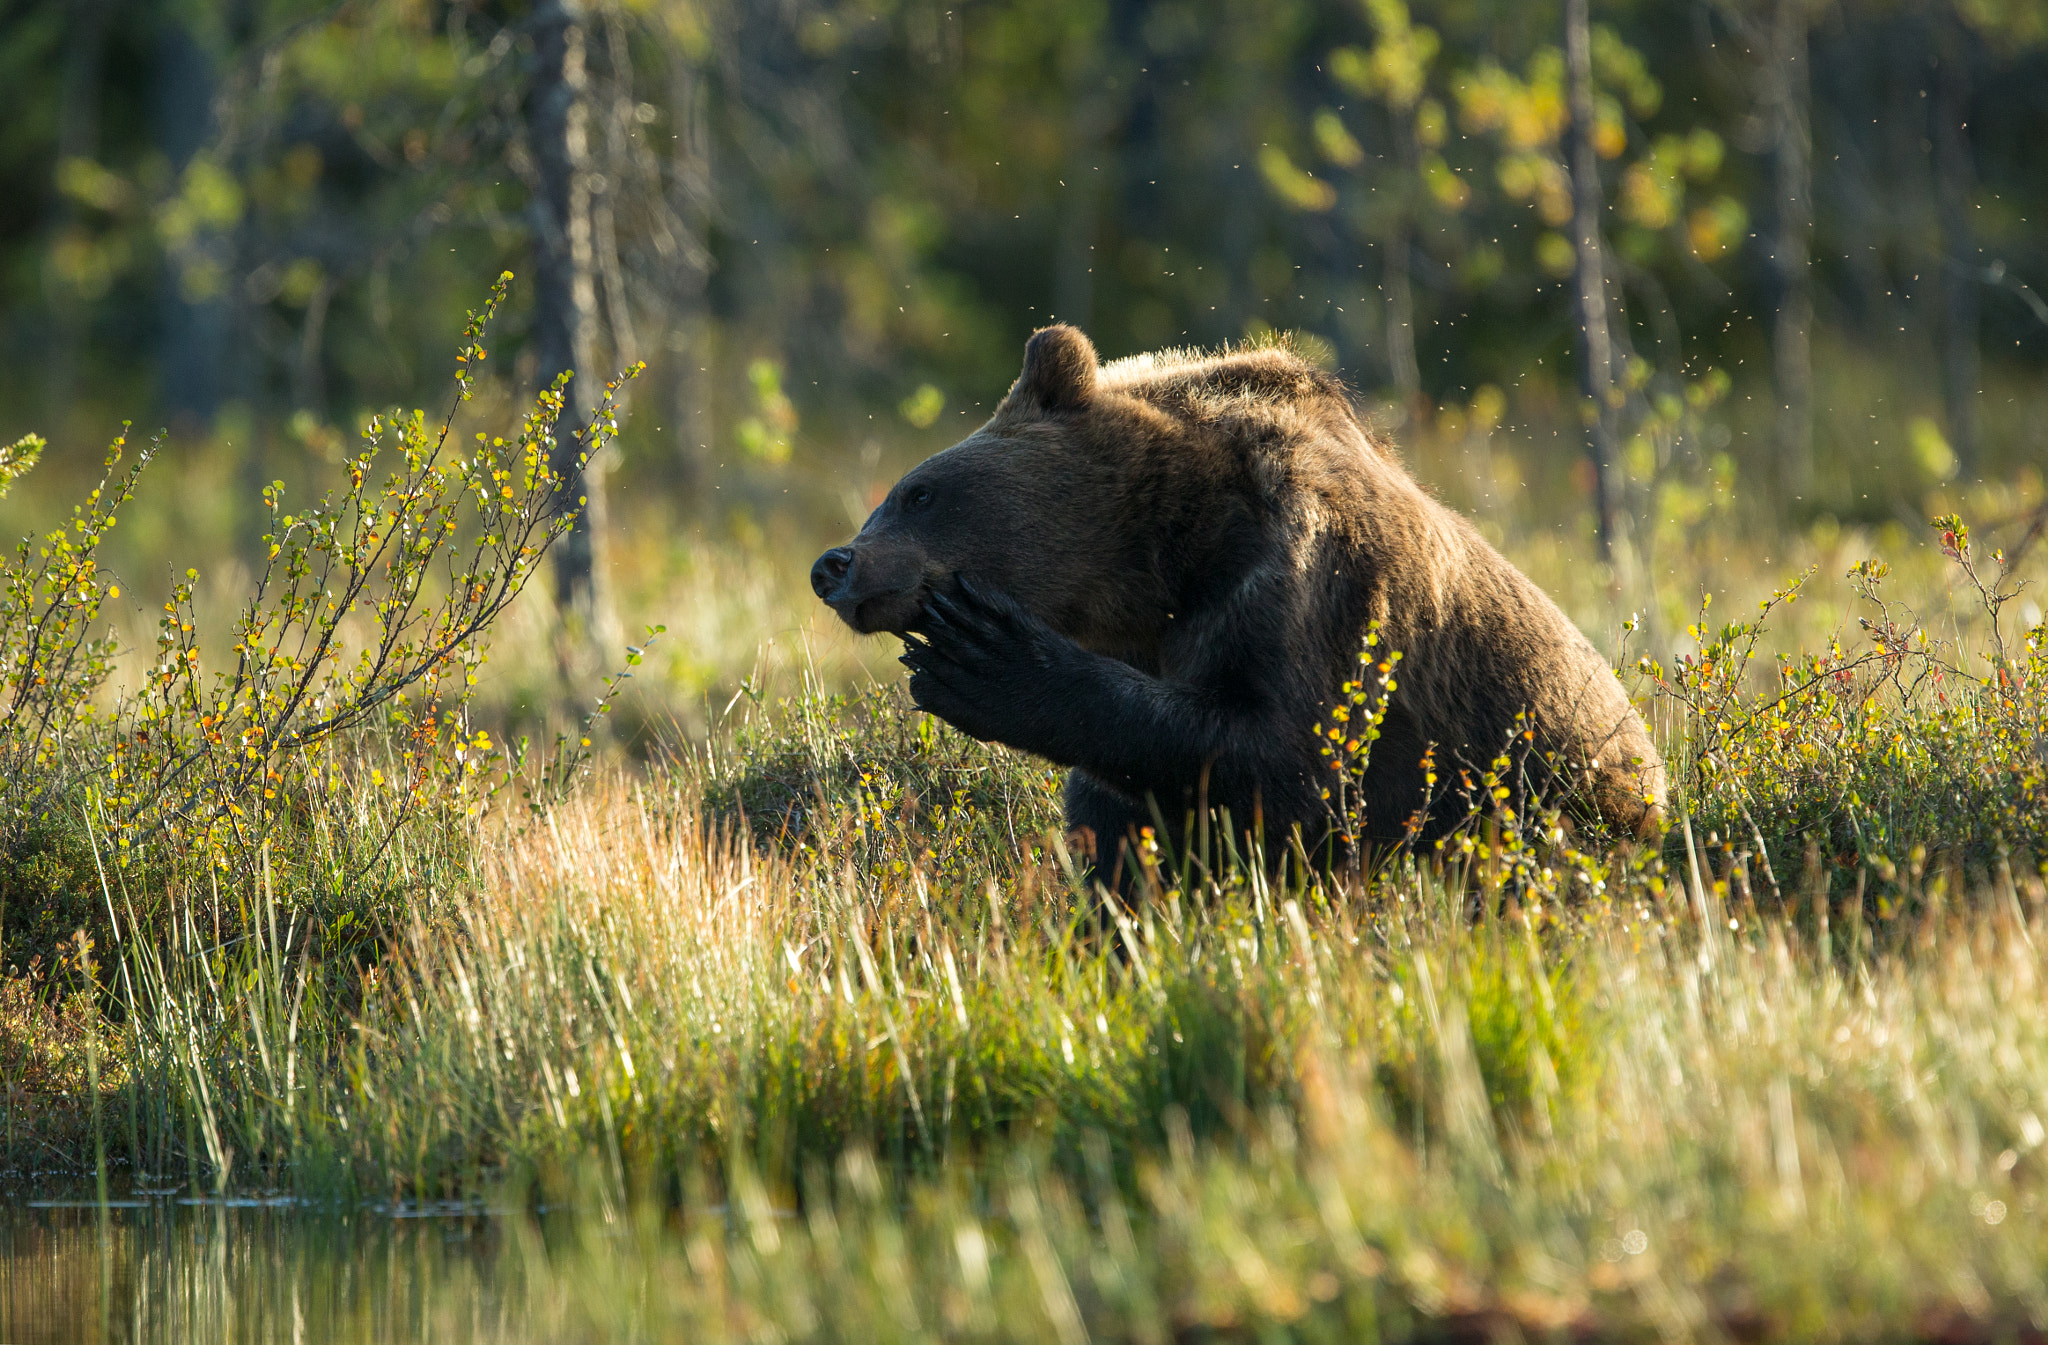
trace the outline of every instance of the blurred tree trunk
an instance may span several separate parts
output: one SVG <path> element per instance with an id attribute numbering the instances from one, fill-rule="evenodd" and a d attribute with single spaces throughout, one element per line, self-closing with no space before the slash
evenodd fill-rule
<path id="1" fill-rule="evenodd" d="M 301 327 L 299 344 L 291 381 L 292 404 L 294 409 L 308 409 L 324 416 L 326 411 L 323 340 L 328 311 L 340 284 L 340 279 L 332 274 L 324 274 L 309 299 Z"/>
<path id="2" fill-rule="evenodd" d="M 1061 218 L 1056 247 L 1054 286 L 1055 316 L 1086 331 L 1093 325 L 1096 249 L 1101 183 L 1095 162 L 1101 151 L 1102 129 L 1115 115 L 1102 97 L 1082 91 L 1078 95 L 1067 125 L 1069 144 L 1064 171 Z"/>
<path id="3" fill-rule="evenodd" d="M 1412 278 L 1411 238 L 1407 220 L 1403 218 L 1392 228 L 1382 244 L 1384 306 L 1389 375 L 1404 409 L 1412 420 L 1421 391 L 1414 327 L 1415 317 Z"/>
<path id="4" fill-rule="evenodd" d="M 634 172 L 635 152 L 630 142 L 637 119 L 626 31 L 616 11 L 606 11 L 604 20 L 609 72 L 609 99 L 602 118 L 606 149 L 604 162 L 609 170 L 596 175 L 590 195 L 595 264 L 604 284 L 604 304 L 613 365 L 622 369 L 640 364 L 641 349 L 620 252 L 616 207 L 628 181 L 638 181 L 643 174 Z M 616 400 L 622 411 L 628 406 L 628 392 L 622 387 Z"/>
<path id="5" fill-rule="evenodd" d="M 1597 538 L 1602 559 L 1612 563 L 1617 529 L 1612 407 L 1613 365 L 1608 320 L 1600 221 L 1604 200 L 1593 139 L 1594 115 L 1589 0 L 1566 0 L 1564 12 L 1569 121 L 1567 156 L 1574 210 L 1574 297 L 1581 406 L 1588 432 L 1587 450 L 1592 469 Z"/>
<path id="6" fill-rule="evenodd" d="M 1969 38 L 1953 15 L 1945 14 L 1935 21 L 1940 25 L 1931 113 L 1934 122 L 1931 138 L 1941 256 L 1935 270 L 1942 308 L 1939 326 L 1941 381 L 1949 440 L 1964 476 L 1977 470 L 1979 450 L 1976 406 L 1981 374 L 1979 344 L 1979 260 L 1969 213 L 1975 174 L 1968 125 L 1971 90 Z"/>
<path id="7" fill-rule="evenodd" d="M 1810 257 L 1813 226 L 1809 54 L 1809 0 L 1776 0 L 1770 16 L 1769 45 L 1762 64 L 1763 99 L 1771 129 L 1776 215 L 1770 251 L 1777 303 L 1772 349 L 1776 415 L 1775 434 L 1782 484 L 1792 494 L 1804 494 L 1811 486 L 1813 467 L 1811 335 L 1813 316 Z"/>
<path id="8" fill-rule="evenodd" d="M 157 361 L 163 405 L 174 419 L 209 429 L 220 407 L 229 318 L 223 287 L 233 271 L 229 236 L 222 229 L 202 222 L 169 248 L 169 271 L 161 290 Z M 214 136 L 214 104 L 217 83 L 214 57 L 176 9 L 165 7 L 157 53 L 153 132 L 158 146 L 180 187 L 195 158 Z"/>
<path id="9" fill-rule="evenodd" d="M 1159 60 L 1150 55 L 1143 28 L 1156 9 L 1148 0 L 1110 0 L 1105 26 L 1111 48 L 1106 63 L 1117 69 L 1129 92 L 1122 102 L 1122 122 L 1112 134 L 1119 150 L 1114 169 L 1120 176 L 1111 215 L 1119 227 L 1113 236 L 1115 244 L 1158 238 L 1162 232 L 1160 179 L 1166 176 L 1173 127 L 1163 126 L 1159 83 L 1164 78 Z M 1243 283 L 1248 261 L 1247 256 L 1227 256 L 1225 263 L 1235 286 Z M 1232 301 L 1241 313 L 1257 312 L 1256 302 L 1242 303 L 1234 293 Z"/>
<path id="10" fill-rule="evenodd" d="M 705 74 L 677 42 L 664 43 L 668 61 L 668 114 L 675 122 L 666 164 L 668 213 L 675 222 L 675 256 L 664 255 L 673 307 L 666 347 L 674 360 L 675 376 L 672 387 L 676 446 L 685 498 L 699 504 L 711 496 L 713 462 L 711 443 L 716 431 L 711 409 L 712 326 L 706 300 L 711 261 L 707 247 L 712 201 L 711 181 L 710 84 Z"/>
<path id="11" fill-rule="evenodd" d="M 73 0 L 66 8 L 67 27 L 56 139 L 58 164 L 77 159 L 93 160 L 98 156 L 102 61 L 114 0 Z M 46 415 L 53 430 L 59 430 L 75 392 L 80 356 L 89 328 L 90 307 L 56 277 L 55 269 L 46 263 L 52 321 L 45 368 Z M 79 213 L 75 201 L 60 191 L 52 204 L 52 236 L 61 237 L 78 226 Z"/>
<path id="12" fill-rule="evenodd" d="M 1071 107 L 1064 124 L 1066 147 L 1061 177 L 1060 218 L 1055 247 L 1053 286 L 1054 316 L 1088 331 L 1094 325 L 1097 265 L 1104 183 L 1100 165 L 1107 145 L 1114 168 L 1115 148 L 1107 139 L 1126 114 L 1123 96 L 1111 91 L 1136 72 L 1113 31 L 1104 24 L 1071 41 L 1074 49 L 1063 63 L 1069 72 L 1065 91 Z"/>
<path id="13" fill-rule="evenodd" d="M 585 439 L 601 382 L 594 369 L 596 299 L 589 163 L 585 12 L 580 0 L 544 0 L 533 20 L 538 63 L 527 117 L 540 189 L 531 206 L 535 244 L 536 289 L 534 327 L 538 382 L 544 388 L 565 371 L 573 374 L 566 388 L 550 465 L 558 475 L 557 506 L 580 516 L 576 526 L 556 547 L 554 562 L 557 600 L 573 640 L 588 642 L 598 636 L 601 617 L 597 552 L 605 509 L 598 465 L 583 461 Z"/>
<path id="14" fill-rule="evenodd" d="M 1418 211 L 1416 197 L 1421 189 L 1413 105 L 1397 107 L 1389 103 L 1388 116 L 1399 171 L 1395 176 L 1399 200 L 1383 245 L 1383 279 L 1389 373 L 1409 423 L 1413 425 L 1420 409 L 1421 394 L 1413 281 L 1413 251 Z"/>

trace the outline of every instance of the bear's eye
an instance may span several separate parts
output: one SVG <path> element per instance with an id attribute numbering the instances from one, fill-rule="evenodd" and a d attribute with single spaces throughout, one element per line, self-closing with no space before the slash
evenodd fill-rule
<path id="1" fill-rule="evenodd" d="M 925 487 L 917 487 L 908 492 L 905 501 L 905 508 L 920 508 L 928 504 L 932 497 L 931 491 Z"/>

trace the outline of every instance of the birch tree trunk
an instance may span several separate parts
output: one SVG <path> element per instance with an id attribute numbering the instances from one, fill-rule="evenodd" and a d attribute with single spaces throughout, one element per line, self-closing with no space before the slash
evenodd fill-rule
<path id="1" fill-rule="evenodd" d="M 1793 494 L 1804 494 L 1811 486 L 1813 466 L 1811 335 L 1813 316 L 1810 257 L 1813 224 L 1811 150 L 1808 0 L 1776 0 L 1771 16 L 1770 42 L 1763 69 L 1764 101 L 1772 126 L 1776 222 L 1770 253 L 1777 301 L 1772 347 L 1776 409 L 1775 431 L 1782 485 Z"/>
<path id="2" fill-rule="evenodd" d="M 556 545 L 554 568 L 558 603 L 573 637 L 595 638 L 601 621 L 597 551 L 604 520 L 603 482 L 595 465 L 584 461 L 585 441 L 600 382 L 593 366 L 596 300 L 589 164 L 585 13 L 581 0 L 545 0 L 533 18 L 538 64 L 527 118 L 541 190 L 531 206 L 535 248 L 536 294 L 534 333 L 537 381 L 545 388 L 564 371 L 571 372 L 550 465 L 558 475 L 557 508 L 579 515 L 575 528 Z"/>
<path id="3" fill-rule="evenodd" d="M 1398 164 L 1399 204 L 1382 244 L 1385 333 L 1389 374 L 1410 424 L 1419 412 L 1421 396 L 1413 275 L 1416 224 L 1421 214 L 1417 199 L 1421 188 L 1413 107 L 1389 107 L 1388 116 Z"/>
<path id="4" fill-rule="evenodd" d="M 1589 0 L 1565 0 L 1565 44 L 1570 122 L 1566 150 L 1574 209 L 1574 291 L 1577 356 L 1582 412 L 1588 430 L 1587 451 L 1592 468 L 1597 539 L 1602 560 L 1612 563 L 1614 556 L 1618 486 L 1616 481 L 1612 406 L 1613 369 L 1599 216 L 1604 202 L 1593 139 L 1594 120 Z"/>
<path id="5" fill-rule="evenodd" d="M 716 431 L 711 406 L 712 327 L 709 319 L 707 293 L 711 262 L 706 242 L 711 214 L 712 142 L 709 130 L 710 82 L 686 54 L 669 43 L 669 112 L 677 120 L 666 163 L 668 211 L 675 222 L 676 248 L 671 278 L 673 314 L 665 343 L 675 364 L 672 389 L 675 443 L 685 497 L 698 503 L 710 497 L 714 459 L 712 445 Z"/>
<path id="6" fill-rule="evenodd" d="M 1972 474 L 1978 465 L 1977 399 L 1981 377 L 1979 342 L 1979 275 L 1982 269 L 1970 219 L 1970 196 L 1976 179 L 1968 129 L 1970 83 L 1968 38 L 1957 21 L 1950 17 L 1937 20 L 1944 31 L 1936 45 L 1931 144 L 1935 170 L 1939 240 L 1942 254 L 1935 269 L 1942 306 L 1938 331 L 1944 411 L 1949 439 L 1964 477 Z"/>

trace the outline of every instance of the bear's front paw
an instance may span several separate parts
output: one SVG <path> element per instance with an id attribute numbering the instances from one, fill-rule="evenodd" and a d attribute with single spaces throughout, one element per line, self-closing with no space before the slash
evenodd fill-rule
<path id="1" fill-rule="evenodd" d="M 902 663 L 911 670 L 910 692 L 917 705 L 977 739 L 1033 748 L 1027 726 L 1032 712 L 1047 693 L 1063 639 L 1007 595 L 982 590 L 962 580 L 958 596 L 933 595 L 916 638 L 906 637 Z"/>
<path id="2" fill-rule="evenodd" d="M 922 635 L 904 634 L 904 653 L 898 660 L 910 670 L 909 691 L 918 709 L 944 720 L 977 740 L 988 741 L 997 736 L 977 707 L 972 678 L 938 651 Z"/>

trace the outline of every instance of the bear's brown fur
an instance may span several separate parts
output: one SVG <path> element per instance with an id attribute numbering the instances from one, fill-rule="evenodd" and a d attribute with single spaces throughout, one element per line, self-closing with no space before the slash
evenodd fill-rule
<path id="1" fill-rule="evenodd" d="M 1269 839 L 1300 825 L 1312 847 L 1329 831 L 1323 792 L 1330 770 L 1313 730 L 1357 671 L 1362 634 L 1377 619 L 1383 649 L 1403 652 L 1396 691 L 1364 781 L 1367 828 L 1374 837 L 1398 837 L 1427 797 L 1420 762 L 1430 745 L 1446 780 L 1515 746 L 1529 776 L 1616 832 L 1639 835 L 1659 825 L 1664 766 L 1610 667 L 1559 609 L 1459 516 L 1430 497 L 1362 423 L 1337 380 L 1282 347 L 1138 356 L 1099 367 L 1093 346 L 1073 327 L 1051 326 L 1032 336 L 1020 376 L 993 416 L 972 435 L 906 474 L 849 545 L 828 551 L 813 567 L 813 586 L 856 631 L 905 633 L 916 703 L 976 737 L 1008 743 L 1071 767 L 1067 819 L 1109 846 L 1157 815 L 1176 820 L 1198 802 L 1229 809 L 1239 828 L 1261 815 Z M 1455 796 L 1425 820 L 1425 836 L 1456 823 L 1467 805 Z M 1522 711 L 1535 737 L 1513 743 Z"/>

